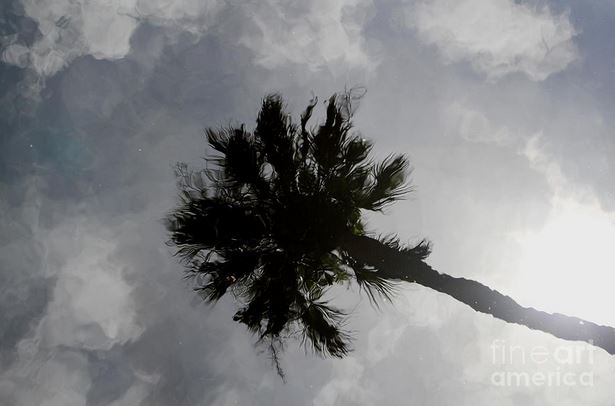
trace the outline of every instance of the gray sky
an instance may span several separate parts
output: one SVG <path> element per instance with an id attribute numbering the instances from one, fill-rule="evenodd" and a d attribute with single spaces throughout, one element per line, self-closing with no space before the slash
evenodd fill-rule
<path id="1" fill-rule="evenodd" d="M 404 240 L 432 239 L 435 250 L 428 262 L 443 273 L 474 278 L 518 299 L 522 304 L 615 326 L 613 285 L 615 268 L 614 128 L 615 4 L 611 1 L 422 0 L 418 1 L 318 0 L 314 2 L 186 0 L 5 0 L 0 7 L 0 404 L 13 405 L 375 405 L 606 405 L 615 395 L 615 359 L 599 350 L 500 322 L 419 286 L 401 286 L 394 304 L 375 310 L 352 289 L 335 291 L 341 304 L 350 309 L 355 351 L 343 360 L 323 360 L 291 344 L 282 359 L 289 381 L 284 385 L 244 328 L 231 320 L 235 305 L 227 299 L 211 309 L 192 295 L 168 246 L 161 220 L 177 201 L 172 165 L 179 160 L 199 165 L 207 151 L 201 132 L 204 127 L 244 122 L 252 127 L 263 94 L 277 90 L 287 97 L 289 109 L 298 114 L 314 94 L 323 100 L 333 92 L 356 85 L 368 87 L 356 116 L 356 128 L 375 142 L 377 155 L 403 151 L 412 158 L 415 190 L 410 199 L 369 220 L 373 231 L 398 233 Z M 493 379 L 509 372 L 592 377 L 592 383 L 501 385 Z M 552 357 L 544 362 L 518 359 L 539 347 Z M 556 355 L 571 349 L 593 356 L 564 362 Z M 518 357 L 509 362 L 497 357 L 515 345 Z"/>

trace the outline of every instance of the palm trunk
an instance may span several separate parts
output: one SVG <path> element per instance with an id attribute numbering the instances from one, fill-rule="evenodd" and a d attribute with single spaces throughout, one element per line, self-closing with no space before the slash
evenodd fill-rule
<path id="1" fill-rule="evenodd" d="M 552 314 L 529 308 L 523 307 L 512 299 L 478 282 L 463 278 L 453 277 L 436 271 L 423 261 L 389 247 L 374 239 L 363 236 L 350 236 L 343 244 L 348 253 L 358 260 L 375 268 L 385 278 L 417 283 L 450 296 L 478 311 L 510 323 L 514 323 L 547 333 L 562 339 L 574 341 L 584 341 L 606 350 L 609 354 L 615 354 L 615 328 L 600 325 L 577 318 L 556 313 Z"/>

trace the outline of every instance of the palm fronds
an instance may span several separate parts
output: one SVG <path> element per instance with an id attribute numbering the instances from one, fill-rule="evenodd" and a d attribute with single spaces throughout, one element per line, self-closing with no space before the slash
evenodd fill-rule
<path id="1" fill-rule="evenodd" d="M 244 126 L 205 130 L 212 153 L 211 166 L 201 171 L 191 171 L 184 163 L 177 166 L 180 204 L 167 218 L 167 227 L 178 256 L 186 263 L 189 275 L 194 277 L 197 291 L 205 301 L 214 302 L 232 292 L 240 306 L 233 319 L 243 324 L 272 350 L 272 358 L 279 371 L 278 351 L 283 348 L 283 338 L 299 335 L 306 346 L 319 354 L 341 357 L 350 350 L 350 334 L 344 331 L 345 314 L 321 299 L 329 286 L 354 279 L 375 305 L 379 299 L 390 299 L 395 285 L 380 276 L 375 270 L 353 260 L 342 247 L 344 239 L 351 235 L 363 235 L 362 210 L 378 211 L 410 191 L 405 182 L 409 164 L 403 155 L 391 156 L 379 163 L 371 161 L 372 144 L 352 130 L 352 116 L 356 107 L 357 93 L 347 92 L 327 99 L 324 122 L 311 128 L 309 124 L 317 105 L 317 98 L 312 99 L 296 124 L 286 112 L 282 97 L 277 94 L 268 95 L 263 100 L 254 131 L 249 133 Z M 423 259 L 429 252 L 429 245 L 423 242 L 412 248 L 403 247 L 391 239 L 382 242 Z"/>

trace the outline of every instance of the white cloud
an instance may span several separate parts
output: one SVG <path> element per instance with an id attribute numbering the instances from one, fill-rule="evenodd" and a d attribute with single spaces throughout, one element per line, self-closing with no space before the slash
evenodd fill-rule
<path id="1" fill-rule="evenodd" d="M 92 382 L 88 373 L 88 361 L 86 355 L 75 352 L 58 352 L 49 354 L 45 357 L 35 358 L 22 358 L 19 363 L 0 376 L 0 400 L 9 400 L 15 406 L 37 405 L 60 406 L 80 406 L 86 404 L 86 394 Z M 26 386 L 29 390 L 24 390 Z"/>
<path id="2" fill-rule="evenodd" d="M 448 125 L 447 132 L 456 133 L 468 142 L 481 143 L 491 143 L 499 145 L 508 145 L 513 142 L 514 138 L 509 129 L 502 127 L 494 126 L 484 113 L 466 104 L 455 101 L 446 106 L 443 113 L 445 121 Z"/>
<path id="3" fill-rule="evenodd" d="M 27 336 L 20 340 L 16 348 L 16 361 L 0 373 L 0 404 L 4 401 L 17 406 L 36 405 L 86 405 L 88 390 L 92 385 L 90 361 L 86 355 L 88 351 L 104 351 L 138 338 L 144 329 L 138 322 L 132 287 L 126 280 L 123 268 L 113 259 L 117 246 L 109 230 L 82 219 L 71 220 L 49 231 L 38 227 L 40 205 L 32 204 L 24 214 L 30 219 L 43 247 L 44 257 L 44 269 L 41 278 L 46 277 L 55 282 L 50 301 L 42 318 Z M 147 394 L 147 386 L 156 383 L 157 377 L 133 371 L 137 379 L 124 395 L 126 402 L 117 404 L 135 404 Z"/>
<path id="4" fill-rule="evenodd" d="M 17 42 L 16 38 L 5 38 L 1 58 L 4 62 L 22 67 L 30 67 L 43 77 L 50 76 L 61 70 L 79 56 L 90 55 L 98 59 L 120 59 L 128 55 L 131 49 L 130 38 L 141 22 L 166 27 L 170 35 L 180 32 L 188 32 L 198 36 L 208 31 L 214 24 L 219 28 L 218 32 L 233 38 L 254 52 L 255 62 L 270 69 L 288 63 L 304 64 L 311 70 L 319 69 L 333 62 L 340 62 L 346 65 L 368 67 L 373 66 L 365 51 L 361 31 L 371 4 L 371 0 L 345 0 L 341 2 L 318 1 L 309 3 L 277 2 L 272 1 L 244 3 L 232 15 L 242 19 L 238 25 L 223 23 L 218 18 L 222 9 L 230 5 L 219 0 L 89 0 L 21 0 L 26 15 L 37 23 L 42 36 L 29 47 Z M 238 27 L 241 32 L 237 35 L 233 30 Z"/>
<path id="5" fill-rule="evenodd" d="M 25 14 L 37 22 L 38 28 L 42 35 L 29 49 L 28 55 L 29 65 L 38 73 L 43 76 L 49 76 L 59 71 L 78 56 L 90 54 L 99 59 L 117 59 L 126 55 L 130 47 L 129 42 L 131 34 L 137 26 L 137 21 L 126 12 L 122 12 L 122 0 L 114 0 L 110 2 L 95 1 L 87 2 L 77 2 L 66 0 L 43 1 L 39 0 L 22 0 Z M 2 58 L 7 62 L 13 62 L 15 53 L 20 55 L 20 60 L 24 59 L 23 49 L 19 48 L 19 53 L 14 49 L 20 45 L 14 44 L 6 49 Z"/>
<path id="6" fill-rule="evenodd" d="M 527 158 L 531 168 L 544 175 L 555 195 L 560 195 L 571 189 L 568 179 L 564 175 L 560 165 L 555 159 L 545 152 L 543 143 L 544 139 L 544 135 L 540 132 L 527 139 L 520 153 Z"/>
<path id="7" fill-rule="evenodd" d="M 539 8 L 517 3 L 512 0 L 423 0 L 410 9 L 408 16 L 408 23 L 416 29 L 421 40 L 428 44 L 436 45 L 446 63 L 469 61 L 476 71 L 486 74 L 489 79 L 497 79 L 510 73 L 521 72 L 536 81 L 543 80 L 552 74 L 564 70 L 577 56 L 577 50 L 573 41 L 576 31 L 566 14 L 555 15 L 547 7 Z"/>
<path id="8" fill-rule="evenodd" d="M 170 27 L 195 34 L 200 34 L 204 32 L 213 25 L 218 14 L 224 6 L 225 2 L 217 0 L 131 0 L 137 4 L 129 10 L 140 20 L 145 20 L 157 25 Z"/>
<path id="9" fill-rule="evenodd" d="M 83 352 L 61 349 L 43 353 L 29 353 L 24 342 L 18 348 L 19 360 L 8 369 L 0 374 L 0 402 L 17 406 L 82 406 L 88 404 L 88 391 L 93 387 L 92 369 L 88 356 Z M 148 394 L 152 386 L 158 382 L 159 376 L 144 374 L 138 370 L 133 372 L 135 378 L 131 385 L 121 397 L 109 404 L 109 406 L 138 405 Z"/>
<path id="10" fill-rule="evenodd" d="M 52 251 L 49 255 L 67 259 L 54 276 L 57 278 L 53 293 L 53 297 L 41 326 L 43 338 L 48 346 L 65 346 L 96 350 L 101 349 L 108 349 L 115 344 L 120 344 L 138 337 L 142 330 L 136 320 L 136 311 L 132 296 L 132 289 L 123 276 L 121 267 L 112 261 L 112 255 L 116 245 L 90 225 L 78 224 L 61 227 L 53 231 L 49 238 L 51 242 L 48 249 Z"/>
<path id="11" fill-rule="evenodd" d="M 21 0 L 25 14 L 37 23 L 42 36 L 29 49 L 18 43 L 7 44 L 2 54 L 2 61 L 23 67 L 30 66 L 41 76 L 50 76 L 58 72 L 79 56 L 90 55 L 98 59 L 121 59 L 129 53 L 131 36 L 141 22 L 146 22 L 198 34 L 206 30 L 219 10 L 221 2 L 214 0 L 209 1 L 187 0 L 173 2 L 166 0 L 50 0 Z"/>
<path id="12" fill-rule="evenodd" d="M 319 0 L 295 5 L 290 2 L 267 1 L 248 8 L 251 12 L 251 18 L 258 29 L 256 35 L 250 34 L 242 37 L 240 42 L 255 51 L 257 63 L 269 68 L 273 68 L 286 63 L 306 64 L 311 70 L 316 70 L 338 61 L 346 65 L 371 67 L 372 63 L 364 50 L 364 42 L 361 33 L 369 9 L 372 5 L 370 0 L 347 0 L 336 2 Z"/>
<path id="13" fill-rule="evenodd" d="M 365 371 L 365 366 L 357 359 L 351 356 L 348 356 L 343 359 L 337 361 L 333 367 L 333 376 L 328 383 L 323 386 L 313 399 L 314 406 L 331 406 L 343 403 L 360 404 L 374 404 L 374 394 L 369 391 L 361 382 Z"/>

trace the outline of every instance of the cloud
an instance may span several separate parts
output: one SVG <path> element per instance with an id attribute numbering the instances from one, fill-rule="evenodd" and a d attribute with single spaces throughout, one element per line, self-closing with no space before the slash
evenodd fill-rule
<path id="1" fill-rule="evenodd" d="M 530 167 L 543 175 L 547 181 L 550 187 L 555 195 L 560 195 L 572 190 L 570 182 L 564 175 L 561 167 L 558 161 L 556 160 L 545 151 L 543 132 L 539 132 L 528 138 L 520 152 L 523 156 L 527 158 Z M 576 189 L 575 193 L 580 193 Z"/>
<path id="2" fill-rule="evenodd" d="M 342 2 L 310 2 L 303 6 L 287 2 L 249 2 L 236 9 L 221 0 L 184 0 L 176 2 L 165 0 L 76 0 L 21 0 L 25 15 L 37 23 L 40 34 L 31 45 L 27 45 L 16 36 L 4 39 L 1 60 L 12 65 L 31 68 L 44 78 L 54 75 L 80 56 L 90 55 L 97 59 L 114 60 L 126 57 L 131 51 L 131 37 L 140 24 L 146 23 L 166 28 L 170 36 L 180 33 L 189 33 L 199 37 L 213 28 L 253 51 L 256 63 L 268 68 L 274 68 L 287 63 L 303 64 L 313 71 L 337 62 L 352 66 L 369 67 L 373 65 L 365 51 L 361 33 L 371 5 L 370 0 L 346 0 Z M 241 17 L 237 24 L 232 24 L 236 15 Z M 231 31 L 239 28 L 239 35 Z M 230 13 L 231 9 L 238 13 Z"/>
<path id="3" fill-rule="evenodd" d="M 95 400 L 91 400 L 90 392 L 94 385 L 96 366 L 93 366 L 87 353 L 68 348 L 57 348 L 52 351 L 37 351 L 34 342 L 21 343 L 18 350 L 20 357 L 19 361 L 0 375 L 0 402 L 16 406 L 30 406 L 35 405 L 58 406 L 109 405 L 138 405 L 146 397 L 152 386 L 157 383 L 158 377 L 154 375 L 148 375 L 134 369 L 129 365 L 123 365 L 123 373 L 129 373 L 135 377 L 124 393 L 106 393 L 103 398 L 112 399 L 111 402 L 99 403 Z"/>
<path id="4" fill-rule="evenodd" d="M 59 0 L 48 2 L 37 0 L 22 0 L 24 13 L 38 24 L 40 36 L 28 49 L 17 43 L 7 46 L 2 55 L 5 62 L 22 66 L 27 65 L 31 67 L 41 76 L 49 76 L 55 74 L 78 56 L 90 54 L 99 59 L 118 59 L 126 55 L 130 48 L 129 42 L 131 34 L 137 26 L 137 21 L 132 17 L 124 13 L 118 13 L 119 1 L 107 2 L 96 1 L 90 2 L 74 2 L 66 0 Z"/>
<path id="5" fill-rule="evenodd" d="M 478 143 L 490 143 L 498 145 L 507 145 L 513 142 L 514 137 L 506 127 L 497 127 L 489 120 L 483 112 L 464 103 L 454 101 L 446 106 L 444 113 L 445 122 L 449 125 L 448 131 L 452 133 L 458 133 L 460 137 L 469 142 Z"/>
<path id="6" fill-rule="evenodd" d="M 319 0 L 294 6 L 289 2 L 280 2 L 267 1 L 252 5 L 247 9 L 251 11 L 251 19 L 256 27 L 255 31 L 241 37 L 240 42 L 254 51 L 257 63 L 268 68 L 274 68 L 286 63 L 305 64 L 312 70 L 317 70 L 327 66 L 332 62 L 339 62 L 346 65 L 371 67 L 375 66 L 364 50 L 364 43 L 361 33 L 371 5 L 371 0 L 347 0 L 336 2 Z"/>
<path id="7" fill-rule="evenodd" d="M 349 356 L 337 362 L 334 366 L 332 379 L 323 386 L 313 400 L 314 406 L 331 406 L 339 404 L 343 402 L 353 404 L 373 404 L 375 399 L 373 394 L 361 383 L 364 374 L 365 368 L 360 361 L 353 357 Z"/>
<path id="8" fill-rule="evenodd" d="M 16 406 L 35 405 L 42 405 L 57 406 L 64 405 L 69 406 L 85 404 L 85 395 L 91 382 L 87 371 L 87 359 L 85 355 L 75 352 L 62 351 L 39 358 L 28 356 L 22 346 L 21 362 L 0 376 L 0 399 Z M 26 386 L 30 390 L 24 390 Z"/>
<path id="9" fill-rule="evenodd" d="M 538 8 L 508 0 L 424 0 L 409 8 L 407 21 L 417 32 L 419 37 L 424 43 L 436 46 L 446 63 L 469 61 L 475 70 L 494 80 L 511 73 L 520 72 L 535 81 L 545 80 L 549 75 L 561 71 L 577 58 L 577 50 L 572 38 L 578 34 L 566 13 L 556 15 L 546 7 Z"/>
<path id="10" fill-rule="evenodd" d="M 49 305 L 41 326 L 42 337 L 48 345 L 74 347 L 92 350 L 109 350 L 113 345 L 122 344 L 141 335 L 141 328 L 136 321 L 136 311 L 131 288 L 124 278 L 120 265 L 113 262 L 111 256 L 116 247 L 112 240 L 112 234 L 101 232 L 100 228 L 79 220 L 75 225 L 70 223 L 53 230 L 48 239 L 49 255 L 64 260 L 54 277 L 56 282 L 53 292 L 53 299 Z"/>
<path id="11" fill-rule="evenodd" d="M 121 59 L 131 51 L 130 41 L 132 34 L 141 23 L 146 21 L 153 24 L 171 27 L 194 33 L 202 33 L 208 26 L 208 21 L 214 17 L 219 8 L 217 0 L 205 1 L 184 0 L 179 2 L 130 0 L 114 0 L 108 1 L 98 0 L 88 1 L 54 0 L 50 1 L 34 0 L 21 0 L 25 15 L 37 23 L 40 36 L 31 46 L 27 47 L 15 41 L 4 49 L 1 57 L 4 62 L 23 67 L 28 66 L 34 69 L 40 76 L 50 76 L 58 72 L 79 56 L 90 55 L 97 59 Z"/>
<path id="12" fill-rule="evenodd" d="M 30 203 L 22 216 L 27 220 L 40 246 L 41 269 L 30 270 L 32 278 L 50 283 L 50 298 L 43 313 L 35 323 L 30 323 L 32 328 L 16 343 L 11 364 L 7 363 L 0 374 L 0 403 L 19 405 L 83 405 L 93 384 L 91 354 L 109 351 L 113 348 L 130 343 L 141 335 L 143 328 L 137 321 L 137 311 L 132 287 L 126 279 L 126 268 L 112 259 L 117 248 L 115 232 L 77 216 L 49 230 L 38 224 L 43 221 L 41 198 L 31 192 L 30 200 L 38 203 Z M 155 381 L 154 377 L 137 373 L 129 366 L 125 366 L 134 378 L 124 394 L 120 392 L 114 395 L 135 399 L 146 395 L 145 387 Z"/>

